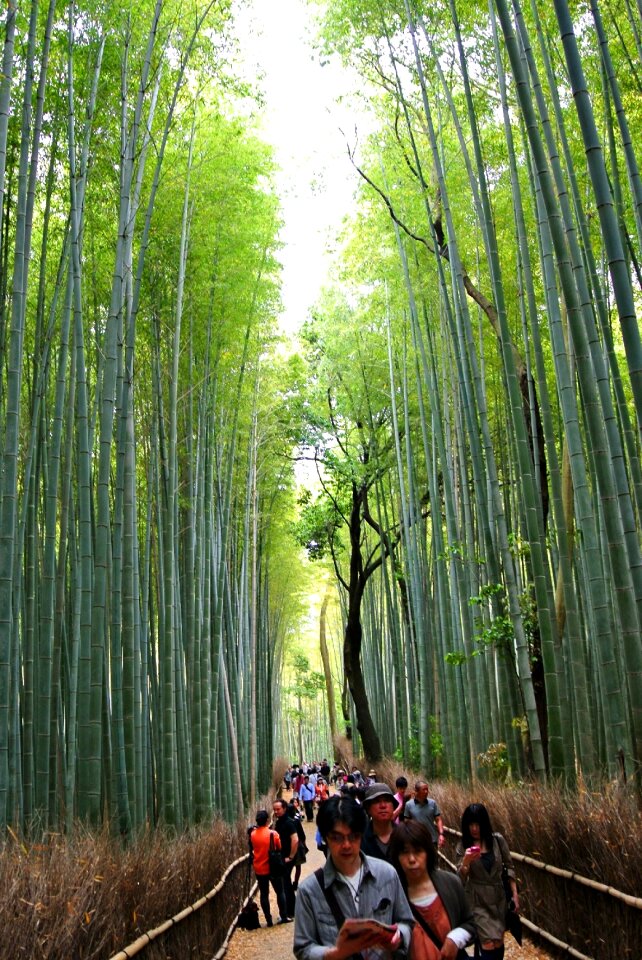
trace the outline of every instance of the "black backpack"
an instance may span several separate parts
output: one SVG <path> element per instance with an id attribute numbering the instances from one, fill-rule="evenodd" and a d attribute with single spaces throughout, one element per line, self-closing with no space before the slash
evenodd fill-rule
<path id="1" fill-rule="evenodd" d="M 253 901 L 249 901 L 242 909 L 239 914 L 237 922 L 238 927 L 245 930 L 254 930 L 260 928 L 259 911 L 258 905 Z"/>

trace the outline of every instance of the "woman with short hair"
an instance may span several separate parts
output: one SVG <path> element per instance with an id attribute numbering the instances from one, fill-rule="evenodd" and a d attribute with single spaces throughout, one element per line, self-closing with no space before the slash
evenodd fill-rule
<path id="1" fill-rule="evenodd" d="M 253 866 L 259 890 L 261 907 L 268 927 L 273 926 L 269 896 L 270 883 L 276 895 L 280 918 L 278 923 L 286 923 L 291 922 L 287 915 L 287 907 L 282 877 L 270 876 L 269 853 L 271 849 L 281 850 L 281 842 L 278 833 L 268 827 L 269 815 L 266 810 L 262 809 L 256 812 L 256 826 L 250 831 L 249 838 Z"/>
<path id="2" fill-rule="evenodd" d="M 396 866 L 417 924 L 413 927 L 409 956 L 411 960 L 454 960 L 459 957 L 463 960 L 466 955 L 464 949 L 474 938 L 475 931 L 472 912 L 467 901 L 461 881 L 457 876 L 437 868 L 437 852 L 428 828 L 417 821 L 404 821 L 395 827 L 389 846 L 390 862 Z"/>

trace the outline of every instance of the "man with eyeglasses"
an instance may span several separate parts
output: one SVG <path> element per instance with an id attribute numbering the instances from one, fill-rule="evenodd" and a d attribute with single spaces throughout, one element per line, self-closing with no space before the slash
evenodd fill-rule
<path id="1" fill-rule="evenodd" d="M 325 866 L 306 878 L 299 887 L 295 917 L 294 952 L 298 960 L 345 960 L 359 954 L 365 960 L 384 960 L 406 957 L 414 920 L 398 876 L 394 868 L 384 861 L 368 857 L 361 852 L 361 842 L 368 820 L 364 809 L 351 798 L 335 795 L 323 804 L 317 816 L 318 829 L 328 848 L 328 855 Z"/>

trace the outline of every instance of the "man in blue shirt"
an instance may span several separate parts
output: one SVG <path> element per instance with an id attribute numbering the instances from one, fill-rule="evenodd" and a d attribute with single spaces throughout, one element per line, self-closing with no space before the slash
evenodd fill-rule
<path id="1" fill-rule="evenodd" d="M 300 799 L 303 801 L 306 814 L 306 818 L 308 822 L 313 822 L 314 817 L 313 804 L 315 797 L 315 787 L 310 782 L 310 778 L 306 775 L 300 790 Z"/>

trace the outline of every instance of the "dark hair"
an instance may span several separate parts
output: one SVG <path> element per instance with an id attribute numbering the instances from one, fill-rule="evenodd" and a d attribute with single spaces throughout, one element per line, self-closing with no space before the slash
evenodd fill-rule
<path id="1" fill-rule="evenodd" d="M 276 798 L 273 802 L 273 806 L 278 803 L 279 804 L 287 811 L 288 805 L 286 801 L 281 798 Z"/>
<path id="2" fill-rule="evenodd" d="M 404 820 L 393 829 L 388 848 L 388 858 L 397 871 L 405 889 L 407 885 L 405 875 L 399 861 L 399 855 L 410 849 L 414 851 L 425 851 L 427 855 L 426 865 L 428 874 L 432 874 L 437 868 L 437 853 L 433 839 L 427 827 L 415 820 Z"/>
<path id="3" fill-rule="evenodd" d="M 324 841 L 328 834 L 337 823 L 343 823 L 354 833 L 361 835 L 365 832 L 368 820 L 364 809 L 350 797 L 335 795 L 321 805 L 316 820 L 316 825 Z"/>
<path id="4" fill-rule="evenodd" d="M 488 848 L 491 849 L 493 841 L 493 830 L 488 812 L 485 806 L 480 803 L 474 803 L 467 806 L 462 815 L 461 825 L 462 841 L 463 848 L 466 849 L 471 846 L 475 842 L 470 833 L 470 824 L 477 823 L 480 829 L 480 838 L 485 841 Z"/>
<path id="5" fill-rule="evenodd" d="M 404 776 L 399 776 L 395 782 L 395 787 L 400 788 L 406 789 L 408 785 L 408 779 Z"/>
<path id="6" fill-rule="evenodd" d="M 263 809 L 259 809 L 256 814 L 256 824 L 260 827 L 264 826 L 268 823 L 269 817 L 267 810 Z"/>

